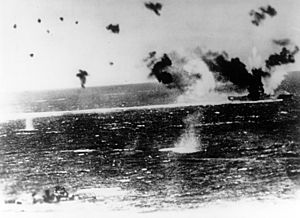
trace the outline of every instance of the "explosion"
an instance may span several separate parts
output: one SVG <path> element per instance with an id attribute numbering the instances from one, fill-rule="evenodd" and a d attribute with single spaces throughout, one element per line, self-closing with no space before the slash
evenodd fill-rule
<path id="1" fill-rule="evenodd" d="M 285 47 L 278 53 L 272 54 L 265 60 L 264 65 L 256 63 L 256 66 L 247 67 L 238 57 L 230 58 L 227 52 L 219 52 L 207 51 L 205 52 L 200 49 L 195 49 L 194 54 L 183 56 L 175 52 L 164 54 L 159 58 L 156 57 L 156 51 L 150 52 L 148 57 L 144 60 L 151 71 L 148 77 L 155 77 L 160 82 L 164 84 L 169 88 L 175 88 L 181 91 L 183 95 L 194 95 L 196 91 L 198 97 L 213 92 L 218 92 L 218 86 L 223 85 L 231 85 L 236 93 L 248 91 L 247 99 L 252 100 L 257 100 L 264 99 L 266 95 L 272 93 L 270 88 L 274 90 L 280 83 L 283 80 L 282 71 L 278 71 L 278 66 L 290 64 L 295 62 L 295 56 L 300 49 L 296 46 L 291 50 Z M 278 43 L 285 44 L 289 41 L 285 40 Z M 276 81 L 272 81 L 273 77 Z"/>
<path id="2" fill-rule="evenodd" d="M 214 81 L 211 73 L 203 62 L 195 57 L 191 57 L 187 58 L 175 52 L 168 54 L 163 54 L 161 58 L 156 58 L 156 52 L 150 52 L 148 58 L 144 59 L 148 62 L 147 66 L 152 70 L 148 77 L 154 77 L 160 82 L 164 84 L 169 88 L 175 88 L 184 93 L 189 92 L 195 89 L 198 83 L 203 81 Z M 205 84 L 207 85 L 207 90 L 214 88 L 214 84 L 210 84 L 209 82 Z M 209 73 L 211 76 L 210 78 L 208 75 Z"/>
<path id="3" fill-rule="evenodd" d="M 111 31 L 113 33 L 117 34 L 121 31 L 120 30 L 119 24 L 114 24 L 116 25 L 112 24 L 108 24 L 110 25 L 106 26 L 106 29 Z"/>
<path id="4" fill-rule="evenodd" d="M 88 75 L 87 71 L 86 71 L 79 69 L 79 73 L 76 74 L 77 78 L 78 76 L 81 82 L 81 87 L 84 88 L 85 88 L 86 79 L 86 75 L 87 77 Z"/>

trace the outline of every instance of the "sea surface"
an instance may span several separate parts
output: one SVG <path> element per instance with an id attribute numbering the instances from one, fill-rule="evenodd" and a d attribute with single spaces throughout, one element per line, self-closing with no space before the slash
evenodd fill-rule
<path id="1" fill-rule="evenodd" d="M 102 108 L 145 106 L 140 108 L 102 113 L 91 112 L 83 114 L 67 114 L 62 116 L 36 117 L 32 119 L 32 130 L 27 130 L 25 118 L 0 122 L 0 182 L 3 194 L 0 200 L 4 202 L 10 199 L 27 199 L 33 192 L 42 192 L 57 185 L 65 187 L 68 192 L 77 195 L 76 200 L 51 204 L 50 210 L 45 204 L 32 205 L 25 200 L 19 205 L 1 204 L 1 211 L 54 211 L 69 205 L 87 205 L 111 211 L 127 211 L 136 210 L 142 212 L 188 210 L 200 208 L 223 201 L 238 202 L 246 199 L 255 202 L 292 199 L 299 193 L 300 181 L 300 96 L 295 89 L 291 100 L 271 102 L 184 105 L 169 107 L 153 107 L 153 105 L 168 105 L 174 102 L 180 93 L 168 90 L 161 86 L 153 84 L 133 85 L 21 93 L 8 105 L 14 113 L 69 111 Z"/>

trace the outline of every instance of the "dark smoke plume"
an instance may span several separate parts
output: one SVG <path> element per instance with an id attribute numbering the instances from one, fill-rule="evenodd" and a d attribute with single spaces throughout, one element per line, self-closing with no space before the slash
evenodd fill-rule
<path id="1" fill-rule="evenodd" d="M 205 54 L 203 54 L 202 58 L 205 63 L 206 63 L 210 70 L 211 71 L 217 73 L 216 76 L 217 80 L 220 81 L 224 82 L 229 81 L 236 85 L 240 88 L 245 89 L 249 84 L 252 75 L 248 73 L 247 69 L 245 64 L 241 62 L 239 58 L 232 58 L 230 61 L 226 52 L 221 53 L 213 52 L 210 51 Z"/>
<path id="2" fill-rule="evenodd" d="M 169 88 L 173 88 L 177 89 L 182 92 L 186 91 L 186 90 L 198 80 L 201 79 L 201 74 L 197 73 L 190 73 L 185 70 L 182 66 L 186 64 L 186 60 L 178 58 L 176 53 L 171 53 L 172 61 L 168 54 L 163 54 L 162 58 L 156 58 L 156 51 L 150 52 L 148 57 L 143 60 L 147 63 L 147 67 L 151 69 L 151 74 L 150 72 L 149 77 L 154 77 L 161 83 L 165 84 Z"/>
<path id="3" fill-rule="evenodd" d="M 291 40 L 287 38 L 285 39 L 276 39 L 278 40 L 274 39 L 272 41 L 273 43 L 280 46 L 286 46 L 290 44 L 291 44 Z"/>
<path id="4" fill-rule="evenodd" d="M 169 84 L 173 82 L 174 81 L 172 76 L 171 73 L 169 73 L 167 68 L 172 65 L 172 61 L 171 60 L 167 54 L 164 54 L 160 61 L 156 62 L 153 66 L 151 72 L 149 76 L 155 76 L 159 82 L 161 82 L 164 84 Z M 154 57 L 155 53 L 151 52 L 153 53 L 150 53 L 150 56 Z"/>
<path id="5" fill-rule="evenodd" d="M 151 51 L 153 52 L 149 52 L 149 58 L 153 58 L 156 54 L 156 51 Z"/>
<path id="6" fill-rule="evenodd" d="M 252 74 L 251 80 L 249 82 L 248 90 L 249 94 L 248 95 L 249 99 L 253 100 L 257 100 L 261 99 L 264 95 L 264 86 L 262 82 L 262 78 L 269 77 L 270 75 L 269 73 L 264 71 L 260 68 L 258 69 L 253 69 L 251 70 Z"/>
<path id="7" fill-rule="evenodd" d="M 148 3 L 144 3 L 145 7 L 149 9 L 150 10 L 154 11 L 156 15 L 160 16 L 160 12 L 158 12 L 162 9 L 162 5 L 161 3 L 157 3 L 147 2 Z"/>
<path id="8" fill-rule="evenodd" d="M 248 70 L 246 66 L 238 57 L 234 58 L 230 58 L 226 52 L 216 52 L 210 51 L 204 52 L 200 49 L 194 49 L 199 59 L 191 59 L 179 56 L 176 52 L 165 54 L 159 58 L 156 57 L 156 52 L 154 51 L 149 53 L 148 57 L 144 59 L 148 66 L 151 70 L 150 77 L 155 77 L 160 82 L 164 84 L 169 88 L 176 88 L 182 92 L 186 91 L 195 84 L 202 84 L 197 82 L 202 79 L 204 83 L 209 80 L 205 80 L 206 75 L 211 75 L 213 80 L 233 88 L 232 90 L 239 92 L 247 90 L 249 94 L 248 94 L 247 99 L 252 100 L 257 100 L 264 99 L 269 91 L 272 74 L 276 72 L 271 69 L 273 67 L 279 65 L 287 64 L 295 62 L 294 55 L 300 50 L 296 45 L 295 48 L 291 51 L 284 47 L 279 54 L 272 54 L 265 62 L 265 66 L 261 66 L 261 68 L 255 68 Z M 205 70 L 206 66 L 213 75 L 207 74 Z M 284 40 L 281 44 L 290 42 L 288 40 Z M 205 68 L 201 67 L 201 63 L 204 62 Z"/>
<path id="9" fill-rule="evenodd" d="M 275 16 L 277 13 L 277 11 L 271 6 L 269 5 L 265 7 L 260 7 L 258 11 L 252 10 L 249 13 L 253 20 L 251 21 L 254 25 L 259 26 L 262 21 L 263 20 L 267 17 L 265 16 L 268 15 L 271 17 Z"/>
<path id="10" fill-rule="evenodd" d="M 268 5 L 267 7 L 262 7 L 258 8 L 264 13 L 267 14 L 272 17 L 276 15 L 277 13 L 277 11 L 272 6 Z"/>
<path id="11" fill-rule="evenodd" d="M 112 25 L 114 24 L 110 24 L 105 28 L 108 30 L 112 31 L 114 33 L 119 33 L 120 30 L 119 25 L 120 24 Z"/>
<path id="12" fill-rule="evenodd" d="M 265 62 L 267 68 L 270 69 L 275 66 L 292 63 L 296 62 L 294 57 L 297 52 L 298 54 L 299 48 L 300 47 L 296 46 L 295 47 L 293 51 L 288 50 L 286 47 L 283 47 L 280 53 L 278 55 L 277 53 L 270 55 L 268 59 Z"/>
<path id="13" fill-rule="evenodd" d="M 85 88 L 86 79 L 86 75 L 87 77 L 88 75 L 87 71 L 86 71 L 79 69 L 79 73 L 75 75 L 78 77 L 79 77 L 79 78 L 81 82 L 81 87 L 84 88 Z"/>
<path id="14" fill-rule="evenodd" d="M 147 56 L 143 61 L 147 63 L 147 67 L 150 68 L 153 66 L 156 61 L 156 56 L 155 58 L 156 52 L 157 51 L 151 51 L 153 52 L 149 52 L 148 58 Z"/>
<path id="15" fill-rule="evenodd" d="M 217 81 L 224 82 L 222 83 L 229 81 L 235 85 L 238 90 L 243 90 L 247 89 L 249 93 L 248 98 L 252 100 L 257 100 L 261 98 L 264 92 L 262 80 L 262 77 L 270 76 L 269 72 L 266 72 L 261 69 L 252 69 L 252 74 L 247 71 L 245 63 L 241 62 L 239 58 L 235 58 L 229 59 L 227 52 L 220 53 L 214 52 L 208 51 L 210 52 L 202 53 L 201 57 L 203 60 L 214 74 Z"/>

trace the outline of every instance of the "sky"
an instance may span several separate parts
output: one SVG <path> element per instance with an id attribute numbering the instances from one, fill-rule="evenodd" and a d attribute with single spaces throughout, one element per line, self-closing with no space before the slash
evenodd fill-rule
<path id="1" fill-rule="evenodd" d="M 59 89 L 80 87 L 80 81 L 76 75 L 79 69 L 86 70 L 88 74 L 86 87 L 119 84 L 150 82 L 156 81 L 148 77 L 149 71 L 143 61 L 150 51 L 166 52 L 177 51 L 191 51 L 197 47 L 204 49 L 216 51 L 227 51 L 230 57 L 239 57 L 247 63 L 254 47 L 262 58 L 268 57 L 270 53 L 279 52 L 279 48 L 272 44 L 272 39 L 290 38 L 295 44 L 300 45 L 300 1 L 296 0 L 185 0 L 162 0 L 152 1 L 162 3 L 161 16 L 157 16 L 154 12 L 146 8 L 143 0 L 1 0 L 0 5 L 0 73 L 1 83 L 0 92 L 9 92 L 29 90 Z M 267 17 L 260 26 L 256 26 L 251 23 L 250 10 L 271 4 L 279 13 L 273 17 Z M 115 34 L 104 28 L 111 23 L 120 25 L 120 34 Z M 12 28 L 15 23 L 18 28 Z M 62 22 L 59 17 L 65 18 Z M 36 21 L 41 18 L 40 24 Z M 31 52 L 34 56 L 30 57 Z"/>

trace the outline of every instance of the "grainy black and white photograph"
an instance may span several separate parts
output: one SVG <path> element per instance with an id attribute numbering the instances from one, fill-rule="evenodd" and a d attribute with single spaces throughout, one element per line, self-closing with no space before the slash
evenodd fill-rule
<path id="1" fill-rule="evenodd" d="M 299 214 L 300 190 L 300 2 L 295 0 L 74 0 L 0 0 L 0 217 L 9 217 L 197 217 L 210 218 L 295 217 Z"/>

